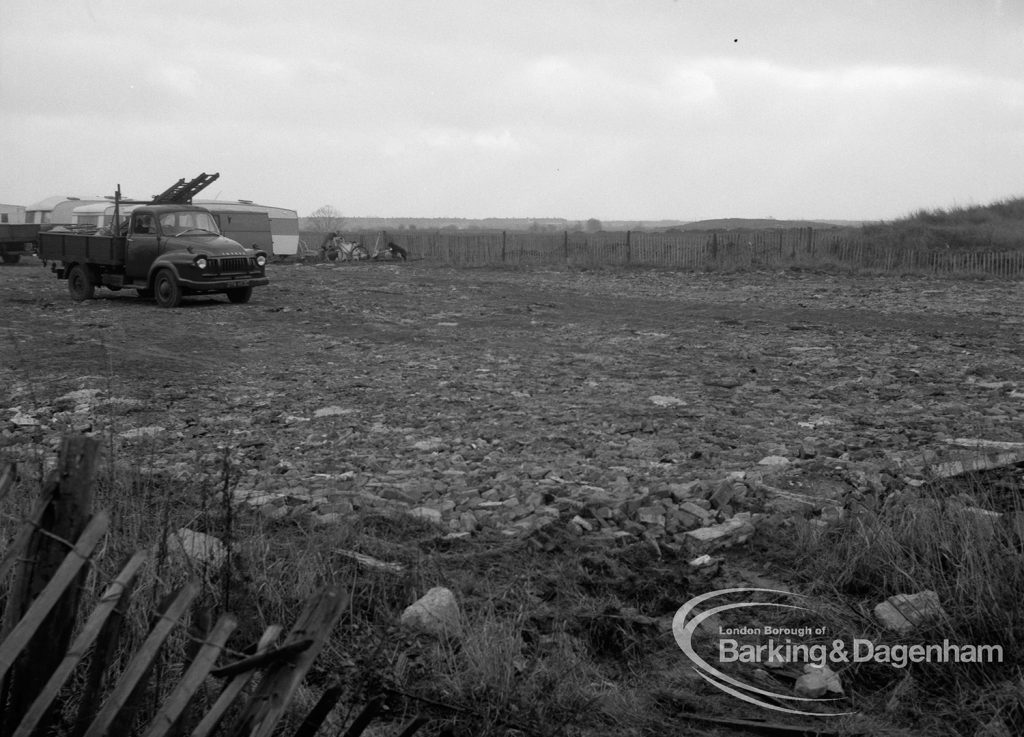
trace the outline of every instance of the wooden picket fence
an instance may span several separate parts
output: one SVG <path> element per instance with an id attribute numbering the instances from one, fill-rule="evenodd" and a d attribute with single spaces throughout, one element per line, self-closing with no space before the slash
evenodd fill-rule
<path id="1" fill-rule="evenodd" d="M 986 276 L 1011 279 L 1024 278 L 1024 249 L 968 251 L 901 247 L 873 242 L 858 229 L 824 229 L 804 228 L 714 232 L 695 231 L 653 232 L 634 231 L 580 232 L 524 232 L 402 231 L 346 233 L 346 237 L 362 242 L 370 250 L 375 243 L 392 241 L 404 248 L 414 258 L 460 267 L 507 265 L 516 266 L 574 266 L 578 267 L 633 266 L 697 270 L 781 269 L 792 267 L 831 268 L 890 273 L 918 273 L 942 276 Z"/>
<path id="2" fill-rule="evenodd" d="M 83 622 L 78 616 L 79 600 L 89 561 L 108 533 L 110 520 L 106 512 L 91 513 L 92 486 L 98 443 L 94 438 L 75 436 L 63 440 L 58 467 L 47 478 L 33 513 L 0 557 L 0 583 L 9 580 L 0 635 L 0 737 L 25 737 L 56 734 L 83 737 L 142 735 L 146 737 L 223 735 L 261 737 L 272 734 L 291 704 L 298 688 L 349 603 L 348 593 L 337 587 L 326 589 L 311 598 L 281 642 L 282 626 L 269 626 L 251 652 L 217 667 L 218 659 L 226 656 L 225 645 L 238 624 L 234 616 L 224 613 L 207 633 L 194 633 L 195 645 L 189 663 L 181 663 L 181 677 L 148 718 L 139 715 L 163 645 L 176 627 L 181 628 L 201 588 L 196 579 L 175 590 L 155 614 L 147 636 L 124 667 L 116 664 L 125 616 L 134 584 L 148 557 L 144 551 L 134 554 L 108 586 Z M 343 694 L 339 683 L 327 688 L 293 734 L 297 737 L 313 737 Z M 358 737 L 381 710 L 382 698 L 372 699 L 345 730 L 345 737 Z M 196 713 L 194 697 L 212 677 L 221 683 L 218 696 L 204 713 Z M 76 687 L 77 717 L 68 719 L 68 704 L 60 700 L 77 671 Z M 14 486 L 15 469 L 12 463 L 0 471 L 0 502 Z M 402 737 L 411 737 L 427 720 L 417 716 L 399 732 Z M 108 673 L 118 672 L 114 684 L 102 686 Z"/>

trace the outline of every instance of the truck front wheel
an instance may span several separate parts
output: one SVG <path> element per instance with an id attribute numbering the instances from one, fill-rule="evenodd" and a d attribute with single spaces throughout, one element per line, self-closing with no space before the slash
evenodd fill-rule
<path id="1" fill-rule="evenodd" d="M 73 300 L 78 301 L 85 301 L 93 298 L 95 293 L 95 284 L 87 267 L 80 264 L 75 264 L 70 269 L 67 277 L 69 292 Z"/>
<path id="2" fill-rule="evenodd" d="M 173 308 L 179 306 L 182 296 L 182 291 L 174 275 L 170 270 L 165 269 L 158 272 L 154 280 L 154 295 L 158 305 L 165 308 Z"/>
<path id="3" fill-rule="evenodd" d="M 253 289 L 250 285 L 249 287 L 240 287 L 227 290 L 226 294 L 230 302 L 239 304 L 249 302 L 252 295 Z"/>

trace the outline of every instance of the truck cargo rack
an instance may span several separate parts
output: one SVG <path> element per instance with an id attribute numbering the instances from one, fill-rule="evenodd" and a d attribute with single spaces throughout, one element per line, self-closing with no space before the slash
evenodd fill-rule
<path id="1" fill-rule="evenodd" d="M 159 195 L 154 196 L 150 204 L 191 204 L 193 197 L 207 187 L 219 177 L 219 173 L 207 174 L 204 172 L 189 182 L 183 178 Z"/>

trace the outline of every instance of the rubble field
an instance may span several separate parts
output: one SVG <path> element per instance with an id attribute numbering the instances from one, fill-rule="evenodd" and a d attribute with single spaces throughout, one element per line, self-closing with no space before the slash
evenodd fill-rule
<path id="1" fill-rule="evenodd" d="M 574 507 L 580 533 L 608 536 L 646 535 L 671 543 L 693 542 L 686 532 L 744 511 L 747 497 L 763 512 L 816 509 L 852 490 L 879 487 L 894 477 L 917 478 L 930 466 L 978 454 L 1019 450 L 1024 389 L 1021 337 L 1024 295 L 1018 283 L 836 276 L 810 273 L 697 274 L 653 271 L 546 271 L 456 270 L 427 265 L 363 263 L 326 266 L 276 265 L 249 305 L 230 305 L 224 297 L 190 298 L 180 309 L 163 310 L 129 292 L 98 291 L 98 299 L 74 304 L 59 281 L 36 264 L 0 269 L 0 303 L 4 310 L 0 372 L 0 448 L 7 459 L 26 459 L 42 445 L 52 449 L 65 429 L 103 431 L 125 447 L 144 446 L 151 470 L 173 474 L 195 468 L 196 449 L 230 446 L 243 473 L 234 494 L 272 515 L 311 514 L 326 522 L 363 507 L 407 508 L 458 535 L 489 527 L 519 535 Z"/>
<path id="2" fill-rule="evenodd" d="M 318 525 L 341 524 L 351 514 L 373 511 L 411 515 L 434 525 L 442 540 L 530 539 L 543 548 L 553 528 L 581 540 L 620 546 L 639 541 L 689 559 L 742 548 L 753 535 L 783 530 L 786 518 L 838 519 L 850 498 L 921 485 L 934 476 L 1022 461 L 1024 399 L 1024 290 L 1015 282 L 845 275 L 806 272 L 696 273 L 643 270 L 576 271 L 453 269 L 421 262 L 271 265 L 271 286 L 256 289 L 249 305 L 232 305 L 223 296 L 187 298 L 179 309 L 164 310 L 130 292 L 101 290 L 91 302 L 71 302 L 65 284 L 34 262 L 0 269 L 0 459 L 28 462 L 54 454 L 65 431 L 99 432 L 113 444 L 113 456 L 134 471 L 192 483 L 219 478 L 225 451 L 232 457 L 234 498 L 272 519 L 300 517 Z"/>

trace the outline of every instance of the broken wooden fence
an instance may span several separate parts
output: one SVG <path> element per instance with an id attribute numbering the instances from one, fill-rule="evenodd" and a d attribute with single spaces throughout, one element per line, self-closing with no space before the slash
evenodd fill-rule
<path id="1" fill-rule="evenodd" d="M 146 637 L 119 673 L 116 683 L 101 693 L 104 674 L 113 668 L 119 636 L 135 582 L 147 559 L 145 551 L 134 554 L 108 586 L 82 624 L 78 627 L 78 602 L 90 558 L 109 531 L 109 516 L 103 511 L 91 514 L 91 493 L 98 443 L 93 437 L 65 437 L 57 469 L 48 476 L 34 511 L 0 557 L 0 583 L 15 573 L 7 592 L 0 635 L 0 737 L 25 737 L 54 733 L 86 737 L 133 734 L 148 737 L 190 734 L 195 737 L 217 734 L 260 737 L 271 734 L 291 704 L 296 691 L 348 604 L 348 594 L 335 586 L 312 597 L 280 644 L 281 625 L 268 626 L 252 654 L 216 668 L 238 620 L 226 613 L 204 634 L 179 680 L 148 719 L 136 716 L 163 644 L 183 620 L 200 591 L 199 581 L 191 580 L 166 598 Z M 293 734 L 297 737 L 313 737 L 339 700 L 342 692 L 339 684 L 330 685 Z M 70 720 L 59 697 L 88 654 L 87 672 L 76 681 L 77 717 Z M 193 713 L 192 701 L 209 677 L 221 679 L 220 693 L 203 714 Z M 358 737 L 382 708 L 380 698 L 370 702 L 344 732 L 345 737 Z M 15 469 L 12 463 L 0 469 L 0 502 L 14 486 Z M 411 737 L 427 720 L 417 717 L 399 733 Z"/>

